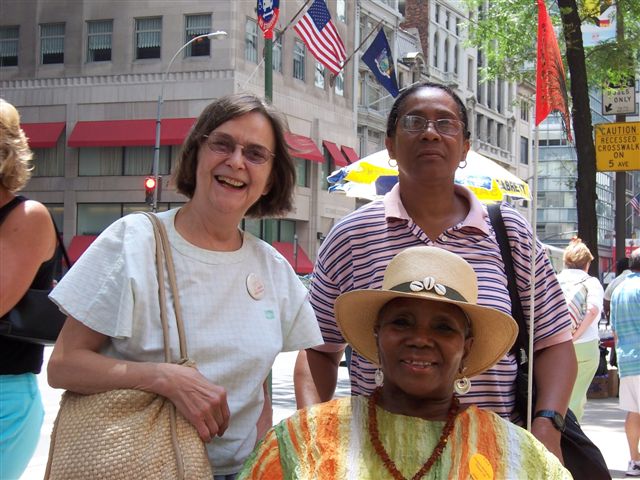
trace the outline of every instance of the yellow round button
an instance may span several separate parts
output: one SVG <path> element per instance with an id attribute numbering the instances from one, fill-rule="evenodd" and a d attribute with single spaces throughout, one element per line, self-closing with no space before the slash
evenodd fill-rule
<path id="1" fill-rule="evenodd" d="M 473 480 L 493 480 L 494 474 L 492 466 L 488 459 L 484 456 L 482 454 L 476 453 L 471 458 L 469 462 L 470 473 Z"/>

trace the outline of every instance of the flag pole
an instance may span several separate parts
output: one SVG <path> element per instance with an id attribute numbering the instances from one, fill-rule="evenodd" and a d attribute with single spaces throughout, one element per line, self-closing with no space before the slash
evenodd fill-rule
<path id="1" fill-rule="evenodd" d="M 384 19 L 381 19 L 375 27 L 371 29 L 369 33 L 365 38 L 360 44 L 352 53 L 343 63 L 341 68 L 338 72 L 342 71 L 352 58 L 363 46 L 372 35 L 373 33 L 377 31 L 378 27 L 383 23 Z M 332 74 L 333 78 L 337 75 Z"/>

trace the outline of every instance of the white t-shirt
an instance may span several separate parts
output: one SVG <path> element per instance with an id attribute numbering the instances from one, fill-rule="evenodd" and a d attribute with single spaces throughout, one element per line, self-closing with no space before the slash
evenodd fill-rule
<path id="1" fill-rule="evenodd" d="M 307 300 L 307 291 L 285 259 L 268 244 L 245 232 L 242 247 L 234 252 L 209 251 L 190 244 L 175 230 L 174 222 L 177 209 L 159 214 L 167 229 L 173 255 L 189 356 L 204 376 L 214 383 L 226 387 L 231 415 L 230 426 L 223 436 L 208 443 L 208 452 L 216 474 L 237 473 L 256 443 L 256 423 L 264 403 L 263 386 L 278 352 L 298 350 L 321 344 L 322 338 L 312 309 Z M 155 246 L 151 222 L 144 215 L 128 215 L 109 226 L 97 239 L 51 293 L 51 298 L 67 313 L 90 328 L 112 338 L 102 353 L 113 357 L 136 361 L 164 362 L 155 259 Z M 171 348 L 173 360 L 180 358 L 172 298 L 166 282 Z M 251 273 L 264 284 L 264 296 L 257 300 L 250 295 L 246 280 Z"/>
<path id="2" fill-rule="evenodd" d="M 598 307 L 598 312 L 597 316 L 591 324 L 583 333 L 579 338 L 573 340 L 574 343 L 582 343 L 594 340 L 599 339 L 598 326 L 603 308 L 603 304 L 604 290 L 598 279 L 589 275 L 585 271 L 578 269 L 565 269 L 557 276 L 560 282 L 566 281 L 570 283 L 577 283 L 584 280 L 584 285 L 587 290 L 587 297 L 586 299 L 588 307 L 592 305 Z"/>

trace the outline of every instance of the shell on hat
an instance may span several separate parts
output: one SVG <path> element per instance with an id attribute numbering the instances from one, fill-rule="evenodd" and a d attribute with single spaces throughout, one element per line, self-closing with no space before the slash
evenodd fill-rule
<path id="1" fill-rule="evenodd" d="M 419 246 L 405 249 L 394 257 L 388 265 L 383 279 L 382 290 L 389 290 L 400 284 L 416 282 L 424 283 L 426 288 L 428 282 L 432 289 L 416 291 L 410 285 L 410 289 L 418 294 L 430 297 L 443 295 L 447 288 L 452 288 L 461 294 L 468 303 L 477 304 L 478 289 L 477 284 L 477 277 L 474 270 L 467 262 L 457 255 L 437 247 Z"/>

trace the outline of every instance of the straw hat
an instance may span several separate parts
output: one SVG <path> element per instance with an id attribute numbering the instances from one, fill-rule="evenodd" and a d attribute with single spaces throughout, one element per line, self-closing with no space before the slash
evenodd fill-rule
<path id="1" fill-rule="evenodd" d="M 469 319 L 474 340 L 465 363 L 465 376 L 472 377 L 495 365 L 511 347 L 517 336 L 518 326 L 511 316 L 495 309 L 477 305 L 477 277 L 471 266 L 459 256 L 439 248 L 422 246 L 408 248 L 395 256 L 386 268 L 381 289 L 354 290 L 340 295 L 335 302 L 336 319 L 345 339 L 359 354 L 375 364 L 379 364 L 374 328 L 380 309 L 389 301 L 396 298 L 415 298 L 454 304 L 461 308 Z"/>

